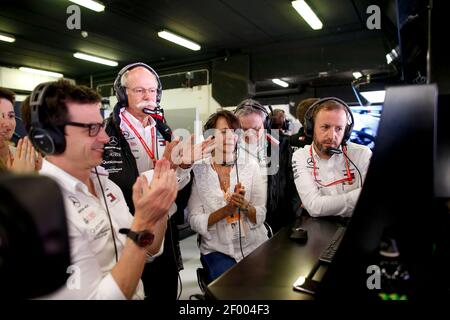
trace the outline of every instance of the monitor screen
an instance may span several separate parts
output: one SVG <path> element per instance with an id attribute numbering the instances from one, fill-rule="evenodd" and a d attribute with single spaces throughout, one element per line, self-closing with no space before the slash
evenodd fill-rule
<path id="1" fill-rule="evenodd" d="M 422 294 L 426 295 L 433 286 L 437 286 L 439 281 L 433 281 L 433 246 L 445 220 L 434 208 L 433 177 L 434 135 L 437 100 L 437 87 L 433 85 L 412 85 L 388 88 L 376 139 L 374 151 L 365 182 L 353 215 L 334 259 L 322 281 L 319 296 L 323 298 L 335 299 L 339 297 L 373 298 L 378 299 L 380 293 L 395 289 L 384 287 L 380 263 L 380 244 L 383 234 L 388 231 L 391 237 L 397 241 L 400 260 L 410 276 L 406 284 L 408 298 L 413 298 Z M 378 270 L 381 278 L 381 287 L 371 287 L 367 284 L 372 274 L 369 270 Z"/>
<path id="2" fill-rule="evenodd" d="M 375 138 L 377 134 L 382 110 L 382 105 L 373 105 L 369 106 L 349 106 L 352 111 L 354 119 L 354 127 L 349 141 L 356 143 L 367 146 L 372 149 L 375 147 Z"/>

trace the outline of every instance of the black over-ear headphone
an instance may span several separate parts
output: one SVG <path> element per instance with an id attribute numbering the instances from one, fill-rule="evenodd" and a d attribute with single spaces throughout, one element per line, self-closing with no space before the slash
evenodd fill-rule
<path id="1" fill-rule="evenodd" d="M 49 87 L 56 82 L 45 82 L 47 83 L 42 83 L 35 87 L 30 96 L 31 127 L 29 133 L 29 138 L 36 149 L 47 155 L 54 155 L 63 153 L 66 147 L 66 143 L 64 131 L 64 126 L 57 126 L 50 124 L 44 124 L 40 122 L 39 115 L 39 110 L 46 107 L 45 104 L 46 94 Z"/>
<path id="2" fill-rule="evenodd" d="M 266 129 L 270 129 L 271 127 L 271 113 L 273 112 L 271 106 L 269 106 L 270 112 L 270 114 L 266 109 L 266 108 L 257 101 L 252 99 L 246 99 L 239 104 L 234 111 L 235 115 L 240 109 L 246 108 L 244 107 L 249 107 L 262 112 L 265 114 L 264 127 Z"/>
<path id="3" fill-rule="evenodd" d="M 343 137 L 342 144 L 345 144 L 349 140 L 354 124 L 354 118 L 351 110 L 349 106 L 342 100 L 338 98 L 332 97 L 327 97 L 319 100 L 312 104 L 308 109 L 305 114 L 304 119 L 305 127 L 304 131 L 307 137 L 313 138 L 314 128 L 314 121 L 313 117 L 315 109 L 321 105 L 328 101 L 334 101 L 342 105 L 346 108 L 348 121 Z"/>
<path id="4" fill-rule="evenodd" d="M 157 93 L 156 100 L 157 105 L 159 106 L 161 100 L 162 92 L 162 84 L 158 75 L 151 67 L 146 64 L 141 62 L 136 63 L 130 64 L 122 68 L 119 72 L 114 82 L 114 87 L 116 94 L 117 99 L 120 104 L 124 106 L 128 106 L 128 99 L 125 86 L 124 88 L 121 83 L 122 76 L 128 71 L 133 69 L 137 67 L 143 67 L 150 71 L 155 77 L 158 83 Z"/>

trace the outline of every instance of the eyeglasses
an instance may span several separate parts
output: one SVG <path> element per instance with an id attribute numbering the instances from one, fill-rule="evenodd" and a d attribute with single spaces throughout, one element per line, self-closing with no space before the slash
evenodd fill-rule
<path id="1" fill-rule="evenodd" d="M 94 137 L 98 135 L 100 131 L 100 129 L 105 127 L 107 119 L 106 121 L 106 119 L 101 123 L 91 123 L 85 124 L 87 123 L 71 122 L 66 122 L 66 125 L 74 126 L 78 127 L 87 128 L 89 129 L 88 135 L 91 137 Z"/>
<path id="2" fill-rule="evenodd" d="M 127 88 L 130 89 L 134 94 L 138 95 L 142 95 L 141 96 L 145 94 L 145 92 L 149 92 L 147 93 L 152 94 L 156 92 L 158 90 L 154 88 L 150 88 L 146 89 L 141 87 L 137 87 L 135 88 Z"/>

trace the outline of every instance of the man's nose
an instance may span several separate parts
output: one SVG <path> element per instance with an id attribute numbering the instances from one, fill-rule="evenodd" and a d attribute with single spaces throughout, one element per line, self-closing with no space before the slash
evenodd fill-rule
<path id="1" fill-rule="evenodd" d="M 105 144 L 109 142 L 110 138 L 108 134 L 106 133 L 105 128 L 101 128 L 99 133 L 97 137 L 99 142 L 105 143 Z"/>
<path id="2" fill-rule="evenodd" d="M 327 140 L 330 140 L 334 138 L 334 134 L 335 132 L 333 128 L 329 128 L 326 132 L 325 137 Z"/>

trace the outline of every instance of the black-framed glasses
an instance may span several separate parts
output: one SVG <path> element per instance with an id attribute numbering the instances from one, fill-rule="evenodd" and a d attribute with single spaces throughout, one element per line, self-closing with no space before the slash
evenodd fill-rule
<path id="1" fill-rule="evenodd" d="M 104 122 L 98 123 L 88 123 L 70 122 L 66 122 L 66 125 L 76 126 L 77 127 L 88 128 L 89 131 L 88 134 L 91 137 L 93 137 L 97 136 L 100 131 L 100 129 L 105 127 L 106 123 L 106 119 L 102 121 Z"/>
<path id="2" fill-rule="evenodd" d="M 146 88 L 148 89 L 141 87 L 131 88 L 125 87 L 130 90 L 134 93 L 134 94 L 142 96 L 147 92 L 150 94 L 148 95 L 150 95 L 156 92 L 158 90 L 155 88 Z"/>

